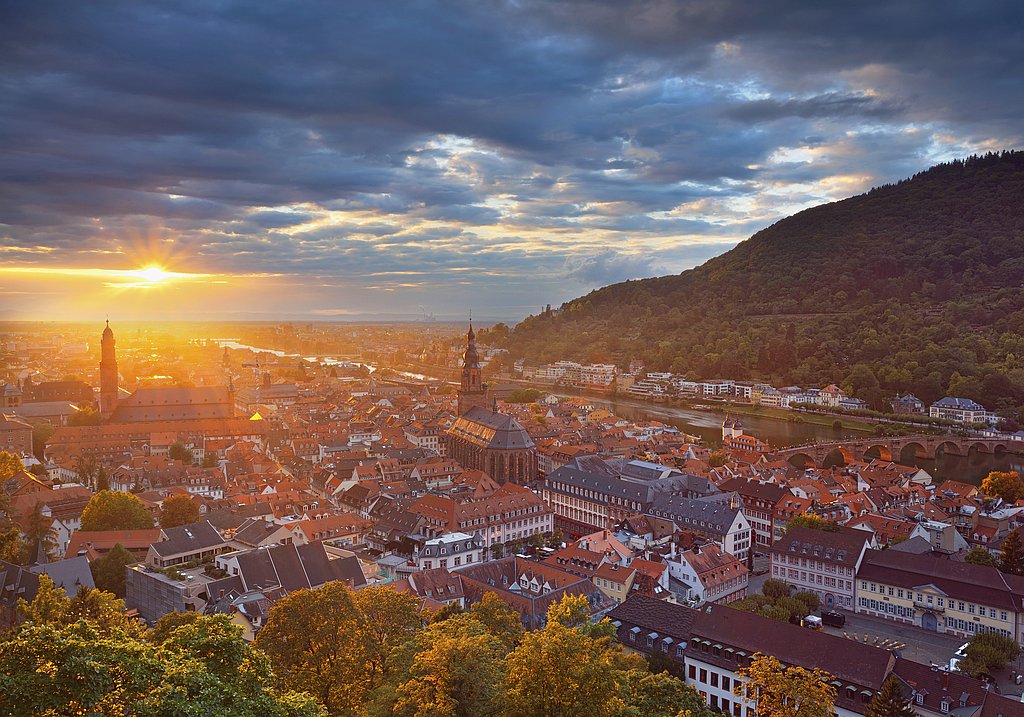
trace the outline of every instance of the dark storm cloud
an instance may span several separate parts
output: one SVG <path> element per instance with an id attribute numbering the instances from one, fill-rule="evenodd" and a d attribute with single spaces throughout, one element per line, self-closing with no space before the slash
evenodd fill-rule
<path id="1" fill-rule="evenodd" d="M 505 2 L 132 2 L 0 3 L 0 236 L 10 261 L 38 263 L 57 259 L 32 247 L 59 249 L 60 259 L 124 247 L 123 235 L 157 222 L 214 271 L 283 272 L 360 280 L 363 275 L 419 271 L 433 287 L 488 277 L 488 286 L 507 303 L 511 290 L 558 291 L 557 301 L 600 283 L 685 268 L 791 210 L 900 178 L 953 155 L 1019 144 L 1024 103 L 1024 12 L 1013 2 L 882 2 L 842 3 L 638 0 Z"/>

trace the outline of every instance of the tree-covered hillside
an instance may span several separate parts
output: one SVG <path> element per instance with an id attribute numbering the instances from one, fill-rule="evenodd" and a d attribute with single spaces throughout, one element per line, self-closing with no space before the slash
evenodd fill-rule
<path id="1" fill-rule="evenodd" d="M 800 212 L 763 230 L 730 251 L 680 275 L 614 284 L 519 323 L 507 341 L 513 355 L 538 363 L 561 359 L 626 363 L 634 357 L 645 361 L 649 370 L 672 370 L 706 378 L 764 379 L 773 383 L 807 385 L 840 383 L 878 407 L 891 393 L 912 392 L 928 402 L 947 394 L 974 398 L 994 410 L 1017 411 L 1024 402 L 1024 152 L 1006 152 L 939 165 L 897 184 L 879 187 L 865 194 Z"/>

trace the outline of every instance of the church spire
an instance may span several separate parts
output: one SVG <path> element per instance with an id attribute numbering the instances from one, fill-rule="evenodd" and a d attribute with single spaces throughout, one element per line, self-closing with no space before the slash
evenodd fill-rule
<path id="1" fill-rule="evenodd" d="M 119 381 L 116 357 L 116 342 L 108 318 L 101 339 L 100 384 L 100 417 L 105 420 L 109 418 L 115 409 L 119 396 Z"/>
<path id="2" fill-rule="evenodd" d="M 482 373 L 479 363 L 479 358 L 475 343 L 475 334 L 471 318 L 467 335 L 467 346 L 463 356 L 463 364 L 460 387 L 458 394 L 458 412 L 460 416 L 465 414 L 469 409 L 475 406 L 487 406 L 486 389 L 482 382 Z"/>

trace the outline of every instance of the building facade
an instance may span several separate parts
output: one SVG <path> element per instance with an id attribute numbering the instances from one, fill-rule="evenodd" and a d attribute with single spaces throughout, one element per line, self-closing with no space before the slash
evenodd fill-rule
<path id="1" fill-rule="evenodd" d="M 827 608 L 839 607 L 853 610 L 855 598 L 855 580 L 870 540 L 870 535 L 863 531 L 841 528 L 837 533 L 801 527 L 793 527 L 771 547 L 771 576 L 795 586 L 797 590 L 813 592 L 819 596 L 822 605 Z"/>

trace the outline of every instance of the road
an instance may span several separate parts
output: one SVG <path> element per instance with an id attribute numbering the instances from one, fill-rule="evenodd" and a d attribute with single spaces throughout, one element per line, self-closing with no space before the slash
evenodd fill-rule
<path id="1" fill-rule="evenodd" d="M 941 666 L 948 666 L 949 660 L 958 647 L 967 641 L 963 638 L 923 630 L 917 627 L 873 617 L 842 611 L 847 619 L 844 628 L 824 627 L 825 631 L 832 634 L 886 647 L 897 645 L 906 645 L 897 649 L 902 657 L 924 664 L 937 664 Z"/>

